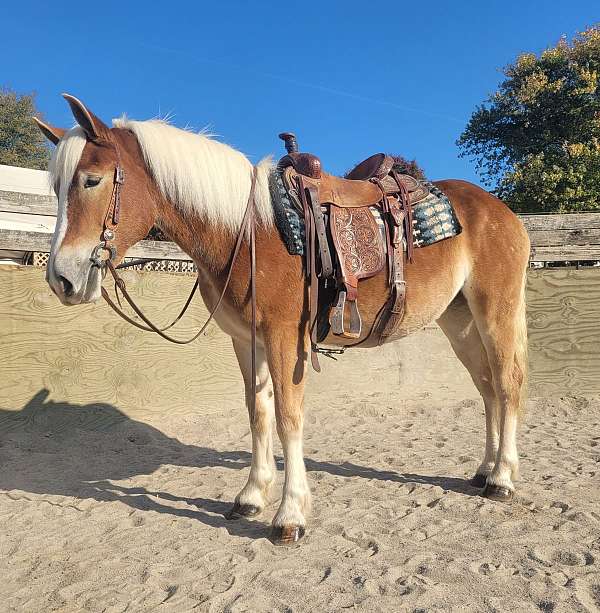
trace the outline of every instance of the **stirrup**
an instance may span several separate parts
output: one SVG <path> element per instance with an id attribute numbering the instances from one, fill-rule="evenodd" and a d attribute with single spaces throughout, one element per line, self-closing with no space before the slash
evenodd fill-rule
<path id="1" fill-rule="evenodd" d="M 349 330 L 345 330 L 345 308 L 347 292 L 341 289 L 338 293 L 338 299 L 336 305 L 331 308 L 330 315 L 330 322 L 332 334 L 349 338 L 356 339 L 360 337 L 362 328 L 362 323 L 356 300 L 349 301 L 350 311 L 350 326 Z"/>

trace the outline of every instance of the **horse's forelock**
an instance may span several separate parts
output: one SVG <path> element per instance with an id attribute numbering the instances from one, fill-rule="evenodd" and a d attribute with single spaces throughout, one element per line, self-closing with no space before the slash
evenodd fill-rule
<path id="1" fill-rule="evenodd" d="M 50 186 L 54 188 L 60 200 L 66 196 L 86 144 L 86 138 L 85 133 L 81 127 L 77 126 L 66 132 L 59 142 L 51 158 L 49 166 L 49 172 Z"/>

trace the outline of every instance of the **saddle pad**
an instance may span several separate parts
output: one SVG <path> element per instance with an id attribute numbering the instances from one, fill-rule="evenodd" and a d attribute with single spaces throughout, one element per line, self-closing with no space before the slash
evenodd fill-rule
<path id="1" fill-rule="evenodd" d="M 449 200 L 443 192 L 429 182 L 423 182 L 430 192 L 427 197 L 412 206 L 413 218 L 413 242 L 416 247 L 421 248 L 460 234 L 462 229 Z M 269 181 L 275 221 L 281 237 L 291 255 L 304 255 L 305 238 L 304 221 L 286 188 L 282 178 L 280 169 L 275 168 L 271 173 Z M 383 224 L 378 207 L 369 207 L 379 225 L 383 228 Z"/>
<path id="2" fill-rule="evenodd" d="M 298 210 L 294 205 L 282 178 L 283 169 L 277 167 L 272 170 L 269 176 L 269 185 L 274 214 L 275 222 L 281 237 L 291 255 L 304 255 L 305 233 L 304 221 Z"/>
<path id="3" fill-rule="evenodd" d="M 445 239 L 453 237 L 461 233 L 462 229 L 454 210 L 447 196 L 432 183 L 426 182 L 430 192 L 428 196 L 412 207 L 413 221 L 413 240 L 415 247 L 424 247 Z"/>

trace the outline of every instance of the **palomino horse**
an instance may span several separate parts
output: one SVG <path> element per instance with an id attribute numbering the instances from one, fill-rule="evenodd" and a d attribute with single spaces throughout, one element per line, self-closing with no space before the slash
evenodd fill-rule
<path id="1" fill-rule="evenodd" d="M 230 259 L 251 189 L 253 166 L 243 154 L 204 135 L 193 134 L 159 121 L 116 120 L 111 129 L 74 97 L 65 95 L 79 126 L 66 131 L 37 121 L 42 131 L 57 146 L 49 167 L 59 201 L 58 216 L 47 272 L 50 286 L 65 306 L 93 302 L 101 296 L 102 270 L 91 257 L 98 245 L 114 194 L 116 165 L 123 167 L 127 178 L 120 193 L 120 226 L 113 241 L 117 261 L 156 224 L 193 259 L 199 270 L 200 291 L 209 310 L 214 307 L 224 287 Z M 529 254 L 529 239 L 521 222 L 502 202 L 475 185 L 460 180 L 445 180 L 436 184 L 449 197 L 464 231 L 458 236 L 415 251 L 413 261 L 406 265 L 407 296 L 403 320 L 392 341 L 436 321 L 447 336 L 459 360 L 466 366 L 485 403 L 486 425 L 485 454 L 473 480 L 485 496 L 497 500 L 511 500 L 518 471 L 516 432 L 526 373 L 525 278 Z M 274 415 L 285 458 L 285 477 L 281 502 L 273 521 L 272 538 L 279 543 L 294 541 L 303 535 L 311 498 L 303 458 L 303 400 L 309 347 L 306 280 L 302 258 L 289 255 L 274 224 L 268 181 L 273 164 L 267 159 L 256 166 L 255 200 L 256 232 L 256 327 L 257 331 L 256 380 L 252 382 L 250 255 L 241 250 L 215 321 L 231 338 L 245 383 L 252 437 L 252 461 L 248 481 L 237 496 L 230 516 L 253 516 L 264 509 L 276 472 L 272 448 L 272 423 Z M 389 293 L 385 273 L 361 281 L 360 293 L 363 330 L 369 330 Z"/>

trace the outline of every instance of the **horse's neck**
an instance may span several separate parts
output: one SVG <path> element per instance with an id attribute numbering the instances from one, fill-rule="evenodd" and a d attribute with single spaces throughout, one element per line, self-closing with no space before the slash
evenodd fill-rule
<path id="1" fill-rule="evenodd" d="M 184 214 L 170 202 L 163 199 L 158 208 L 159 212 L 157 224 L 166 234 L 206 272 L 218 274 L 224 270 L 229 262 L 235 243 L 236 237 L 229 230 L 203 219 L 199 214 L 193 213 Z"/>
<path id="2" fill-rule="evenodd" d="M 228 210 L 227 219 L 233 221 L 239 216 L 239 225 L 226 223 L 210 217 L 205 210 L 194 210 L 169 200 L 161 192 L 155 183 L 155 193 L 157 197 L 157 225 L 193 259 L 200 269 L 214 278 L 221 276 L 230 262 L 247 205 L 248 195 L 244 193 L 244 185 L 239 191 L 235 190 L 220 200 L 227 200 L 224 210 Z M 263 223 L 270 215 L 271 198 L 268 183 L 268 174 L 272 166 L 268 162 L 259 164 L 256 170 L 257 176 L 254 197 L 255 214 L 258 221 L 256 231 L 257 243 L 266 240 L 270 223 Z M 246 160 L 241 175 L 245 178 L 250 178 L 248 162 Z M 238 197 L 240 202 L 234 202 Z"/>

